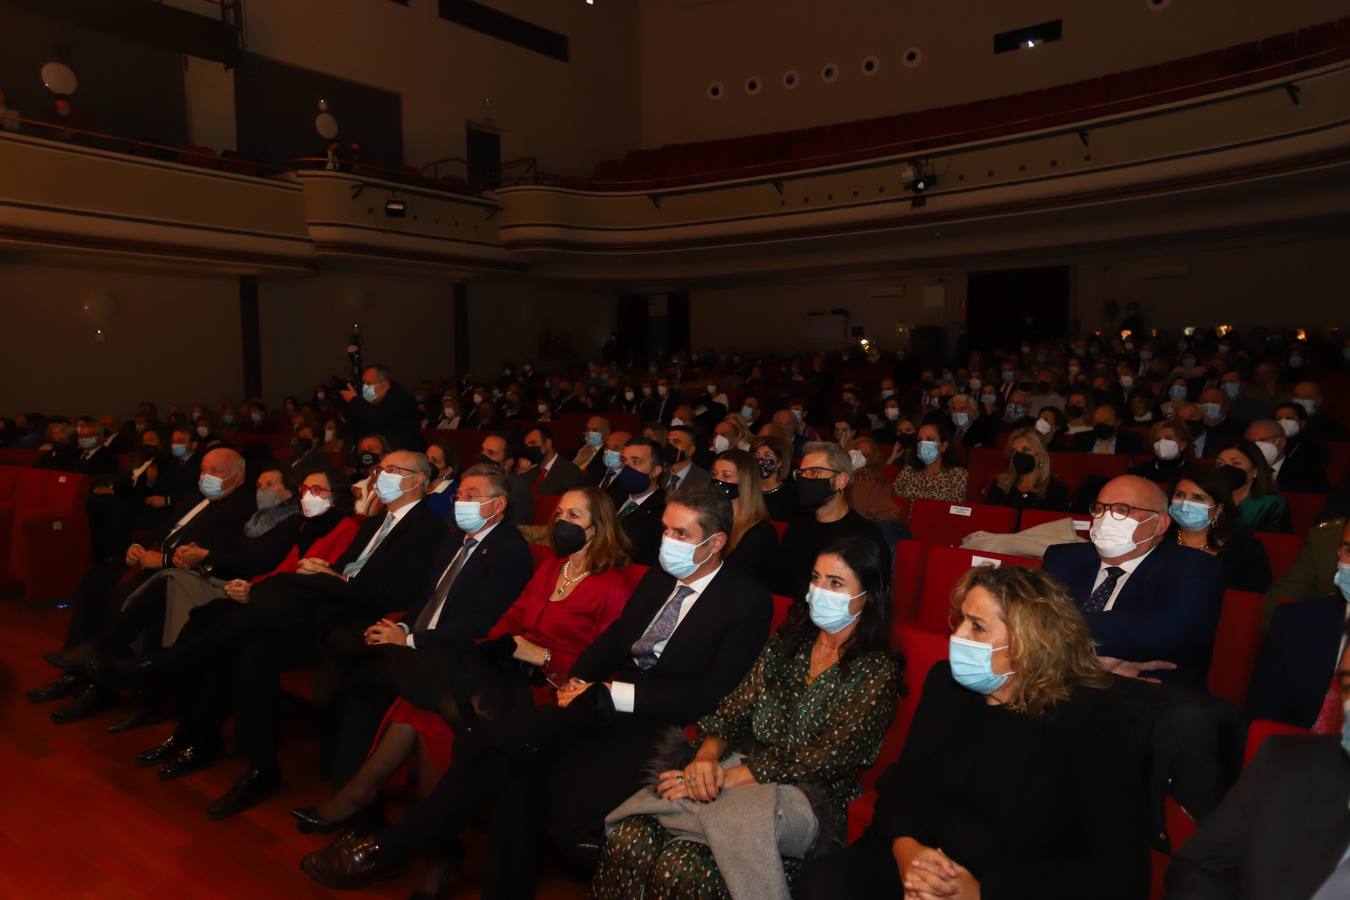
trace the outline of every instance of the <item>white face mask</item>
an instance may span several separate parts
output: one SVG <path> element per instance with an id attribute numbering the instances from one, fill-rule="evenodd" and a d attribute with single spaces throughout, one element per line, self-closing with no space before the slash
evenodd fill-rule
<path id="1" fill-rule="evenodd" d="M 1255 444 L 1261 451 L 1268 465 L 1274 463 L 1279 455 L 1279 448 L 1275 443 L 1268 441 L 1256 441 Z"/>
<path id="2" fill-rule="evenodd" d="M 1287 438 L 1291 438 L 1295 436 L 1300 432 L 1301 428 L 1300 422 L 1296 419 L 1279 419 L 1278 423 Z"/>
<path id="3" fill-rule="evenodd" d="M 1175 441 L 1168 439 L 1160 439 L 1155 441 L 1153 446 L 1156 457 L 1160 460 L 1169 461 L 1176 458 L 1179 453 L 1179 444 Z"/>
<path id="4" fill-rule="evenodd" d="M 1034 427 L 1037 432 L 1043 435 L 1049 435 L 1053 429 L 1052 424 L 1047 420 L 1039 417 L 1034 424 Z"/>
<path id="5" fill-rule="evenodd" d="M 886 407 L 884 410 L 884 415 L 887 420 L 893 422 L 898 420 L 899 416 L 899 411 L 898 407 Z"/>
<path id="6" fill-rule="evenodd" d="M 332 504 L 330 499 L 314 495 L 306 492 L 300 499 L 300 504 L 303 515 L 307 518 L 315 517 L 323 514 L 331 508 Z"/>
<path id="7" fill-rule="evenodd" d="M 850 460 L 854 471 L 864 468 L 867 464 L 867 460 L 864 454 L 858 450 L 854 449 L 849 451 Z"/>
<path id="8" fill-rule="evenodd" d="M 1090 538 L 1102 558 L 1117 558 L 1128 554 L 1136 549 L 1138 544 L 1133 537 L 1136 528 L 1142 523 L 1132 518 L 1117 521 L 1109 511 L 1104 511 L 1101 516 L 1093 520 L 1090 529 Z M 1146 521 L 1150 521 L 1157 514 L 1152 514 Z"/>
<path id="9" fill-rule="evenodd" d="M 719 434 L 714 437 L 712 447 L 714 452 L 720 454 L 730 449 L 730 442 L 726 436 Z"/>

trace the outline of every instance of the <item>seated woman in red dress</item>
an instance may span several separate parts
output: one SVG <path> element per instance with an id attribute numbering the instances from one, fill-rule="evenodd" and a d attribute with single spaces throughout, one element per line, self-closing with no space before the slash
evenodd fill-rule
<path id="1" fill-rule="evenodd" d="M 519 597 L 484 640 L 515 637 L 514 659 L 540 670 L 554 684 L 562 681 L 581 652 L 619 616 L 632 590 L 618 571 L 630 563 L 630 546 L 609 496 L 597 487 L 585 485 L 563 494 L 551 523 L 552 555 L 540 564 Z M 301 831 L 331 832 L 376 802 L 384 782 L 416 754 L 419 786 L 425 796 L 449 764 L 454 731 L 436 711 L 423 710 L 401 698 L 391 706 L 369 757 L 354 777 L 322 805 L 291 810 Z M 551 687 L 544 698 L 536 696 L 536 702 L 554 702 Z"/>

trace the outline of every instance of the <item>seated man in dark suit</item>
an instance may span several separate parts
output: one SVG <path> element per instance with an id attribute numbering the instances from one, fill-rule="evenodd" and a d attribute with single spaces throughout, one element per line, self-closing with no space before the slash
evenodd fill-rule
<path id="1" fill-rule="evenodd" d="M 612 488 L 611 497 L 615 499 L 621 524 L 632 546 L 632 561 L 642 565 L 655 566 L 663 532 L 662 518 L 664 510 L 666 494 L 659 486 L 663 469 L 659 447 L 653 440 L 646 438 L 630 438 L 623 449 L 621 460 L 623 466 Z"/>
<path id="2" fill-rule="evenodd" d="M 494 432 L 482 440 L 480 463 L 496 466 L 502 473 L 506 483 L 508 496 L 508 520 L 512 526 L 529 525 L 533 517 L 533 501 L 530 489 L 524 478 L 515 472 L 516 463 L 523 451 L 519 442 L 504 433 Z"/>
<path id="3" fill-rule="evenodd" d="M 1047 548 L 1043 568 L 1069 590 L 1095 636 L 1104 667 L 1119 674 L 1134 675 L 1144 672 L 1166 683 L 1180 684 L 1204 690 L 1222 603 L 1223 578 L 1221 565 L 1209 554 L 1163 540 L 1171 523 L 1164 494 L 1157 486 L 1137 476 L 1123 475 L 1106 483 L 1092 507 L 1091 543 L 1063 544 Z"/>
<path id="4" fill-rule="evenodd" d="M 1245 439 L 1254 443 L 1266 457 L 1275 478 L 1276 485 L 1280 491 L 1309 492 L 1326 492 L 1329 488 L 1323 463 L 1313 448 L 1306 448 L 1297 443 L 1292 443 L 1281 424 L 1273 420 L 1265 419 L 1256 421 L 1249 425 L 1244 435 Z"/>
<path id="5" fill-rule="evenodd" d="M 606 439 L 602 454 L 602 460 L 605 470 L 596 485 L 609 494 L 617 509 L 622 506 L 626 496 L 615 483 L 623 467 L 622 457 L 623 449 L 633 435 L 625 431 L 612 431 Z"/>
<path id="6" fill-rule="evenodd" d="M 145 547 L 135 542 L 127 547 L 122 558 L 98 562 L 83 579 L 74 603 L 62 653 L 43 657 L 66 673 L 47 685 L 29 692 L 28 697 L 31 702 L 43 702 L 78 694 L 71 704 L 53 712 L 53 720 L 61 724 L 80 720 L 101 711 L 113 697 L 112 692 L 88 682 L 79 673 L 92 650 L 91 641 L 104 632 L 115 613 L 121 609 L 126 599 L 164 568 L 173 565 L 174 551 L 188 543 L 211 549 L 237 540 L 245 523 L 256 510 L 254 493 L 248 489 L 243 457 L 232 449 L 216 448 L 201 458 L 200 494 L 176 505 L 171 521 Z M 136 576 L 125 583 L 119 583 L 129 567 L 137 568 Z"/>
<path id="7" fill-rule="evenodd" d="M 603 815 L 639 788 L 664 734 L 707 713 L 746 674 L 766 639 L 773 606 L 766 591 L 738 569 L 721 563 L 732 525 L 731 505 L 720 491 L 698 486 L 674 495 L 665 509 L 662 568 L 653 568 L 636 587 L 622 614 L 580 657 L 558 695 L 558 706 L 530 709 L 515 722 L 487 723 L 456 739 L 453 763 L 432 794 L 392 827 L 359 840 L 341 840 L 305 858 L 301 867 L 317 882 L 339 890 L 361 887 L 385 876 L 413 855 L 442 848 L 485 808 L 490 808 L 489 853 L 483 896 L 532 896 L 537 846 L 546 829 L 563 848 L 599 848 Z"/>
<path id="8" fill-rule="evenodd" d="M 1319 593 L 1276 608 L 1253 675 L 1246 705 L 1247 716 L 1253 720 L 1272 720 L 1328 734 L 1328 705 L 1334 708 L 1333 675 L 1344 644 L 1342 638 L 1350 592 L 1350 525 L 1342 527 L 1333 589 L 1328 593 Z"/>
<path id="9" fill-rule="evenodd" d="M 1092 413 L 1093 430 L 1073 435 L 1070 446 L 1071 451 L 1104 454 L 1120 454 L 1131 456 L 1143 453 L 1143 440 L 1138 433 L 1120 430 L 1119 413 L 1113 404 L 1108 403 L 1097 406 Z"/>
<path id="10" fill-rule="evenodd" d="M 180 733 L 162 753 L 143 756 L 145 763 L 169 759 L 160 769 L 161 778 L 175 778 L 207 766 L 221 755 L 220 728 L 228 714 L 228 697 L 237 697 L 237 750 L 249 760 L 249 769 L 239 781 L 207 810 L 209 818 L 226 818 L 254 805 L 281 788 L 281 774 L 276 758 L 280 738 L 281 702 L 280 675 L 285 669 L 315 660 L 320 637 L 334 627 L 369 624 L 397 611 L 418 605 L 445 528 L 421 500 L 434 471 L 423 453 L 395 450 L 381 460 L 377 488 L 386 513 L 366 519 L 344 555 L 337 560 L 302 559 L 296 573 L 272 576 L 253 587 L 248 604 L 240 606 L 227 601 L 195 612 L 172 649 L 137 664 L 124 674 L 129 680 L 176 684 L 188 698 L 181 704 Z"/>
<path id="11" fill-rule="evenodd" d="M 78 450 L 78 456 L 74 464 L 74 472 L 95 477 L 111 477 L 116 473 L 118 466 L 116 453 L 107 446 L 99 425 L 91 418 L 85 417 L 77 421 L 76 430 L 76 442 Z"/>
<path id="12" fill-rule="evenodd" d="M 550 427 L 540 424 L 524 435 L 524 449 L 522 458 L 518 463 L 518 473 L 528 486 L 537 494 L 560 496 L 583 481 L 583 474 L 574 463 L 561 457 L 556 450 Z M 525 464 L 526 468 L 521 472 L 520 465 Z"/>
<path id="13" fill-rule="evenodd" d="M 1340 900 L 1350 896 L 1350 817 L 1345 800 L 1350 793 L 1350 731 L 1332 734 L 1274 736 L 1267 739 L 1234 788 L 1190 840 L 1175 853 L 1166 876 L 1166 900 L 1263 900 L 1267 898 L 1308 898 L 1312 900 Z M 1342 654 L 1334 672 L 1340 705 L 1350 705 L 1350 653 Z"/>
<path id="14" fill-rule="evenodd" d="M 1199 422 L 1199 434 L 1193 433 L 1196 458 L 1214 458 L 1218 452 L 1242 437 L 1247 423 L 1229 417 L 1230 401 L 1226 393 L 1219 388 L 1208 388 L 1201 393 L 1193 411 L 1190 404 L 1184 405 L 1178 415 L 1185 420 Z"/>
<path id="15" fill-rule="evenodd" d="M 325 642 L 333 658 L 316 679 L 316 705 L 322 706 L 320 682 L 332 679 L 332 685 L 322 685 L 322 693 L 340 700 L 339 727 L 332 767 L 333 781 L 344 784 L 364 761 L 387 708 L 400 694 L 422 708 L 435 708 L 438 674 L 462 646 L 486 635 L 522 591 L 534 571 L 529 548 L 519 530 L 506 523 L 508 499 L 506 479 L 497 468 L 480 464 L 465 471 L 456 494 L 455 522 L 459 530 L 447 535 L 436 555 L 436 561 L 420 595 L 396 624 L 385 617 L 371 624 L 336 630 Z"/>

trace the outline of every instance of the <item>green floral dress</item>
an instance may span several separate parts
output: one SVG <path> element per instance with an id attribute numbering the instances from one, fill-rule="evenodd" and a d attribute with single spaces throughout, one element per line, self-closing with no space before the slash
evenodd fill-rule
<path id="1" fill-rule="evenodd" d="M 888 653 L 876 652 L 852 660 L 846 676 L 837 662 L 809 683 L 811 641 L 794 650 L 774 635 L 742 682 L 698 723 L 699 740 L 712 736 L 747 755 L 746 765 L 758 783 L 813 784 L 823 789 L 830 802 L 834 833 L 846 833 L 847 805 L 863 792 L 857 775 L 875 762 L 896 708 L 898 675 L 896 663 Z M 601 900 L 639 898 L 730 898 L 707 844 L 675 839 L 653 817 L 639 816 L 622 821 L 608 837 L 590 895 Z M 791 880 L 801 861 L 784 859 L 784 869 Z"/>

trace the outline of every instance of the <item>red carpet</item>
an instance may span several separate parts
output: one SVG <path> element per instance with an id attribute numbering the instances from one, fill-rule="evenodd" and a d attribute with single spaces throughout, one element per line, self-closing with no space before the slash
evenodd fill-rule
<path id="1" fill-rule="evenodd" d="M 206 820 L 204 809 L 242 773 L 242 763 L 233 759 L 197 775 L 169 783 L 159 782 L 154 769 L 135 766 L 134 754 L 160 741 L 172 729 L 169 723 L 111 736 L 104 729 L 121 715 L 113 712 L 71 725 L 55 726 L 47 718 L 54 705 L 30 705 L 23 691 L 52 679 L 56 672 L 39 659 L 42 652 L 58 649 L 68 614 L 58 610 L 30 610 L 13 597 L 0 600 L 0 822 L 0 898 L 136 898 L 238 898 L 242 900 L 336 896 L 403 898 L 414 887 L 417 872 L 362 893 L 338 895 L 314 885 L 298 869 L 299 859 L 329 839 L 296 832 L 287 808 L 320 801 L 328 790 L 316 777 L 318 748 L 302 705 L 290 725 L 282 762 L 288 786 L 280 796 L 233 819 L 219 823 Z M 466 875 L 456 882 L 458 897 L 478 897 L 476 871 L 483 844 L 480 835 L 466 835 L 469 854 Z M 586 886 L 551 874 L 540 887 L 539 897 L 560 900 L 584 897 Z"/>

